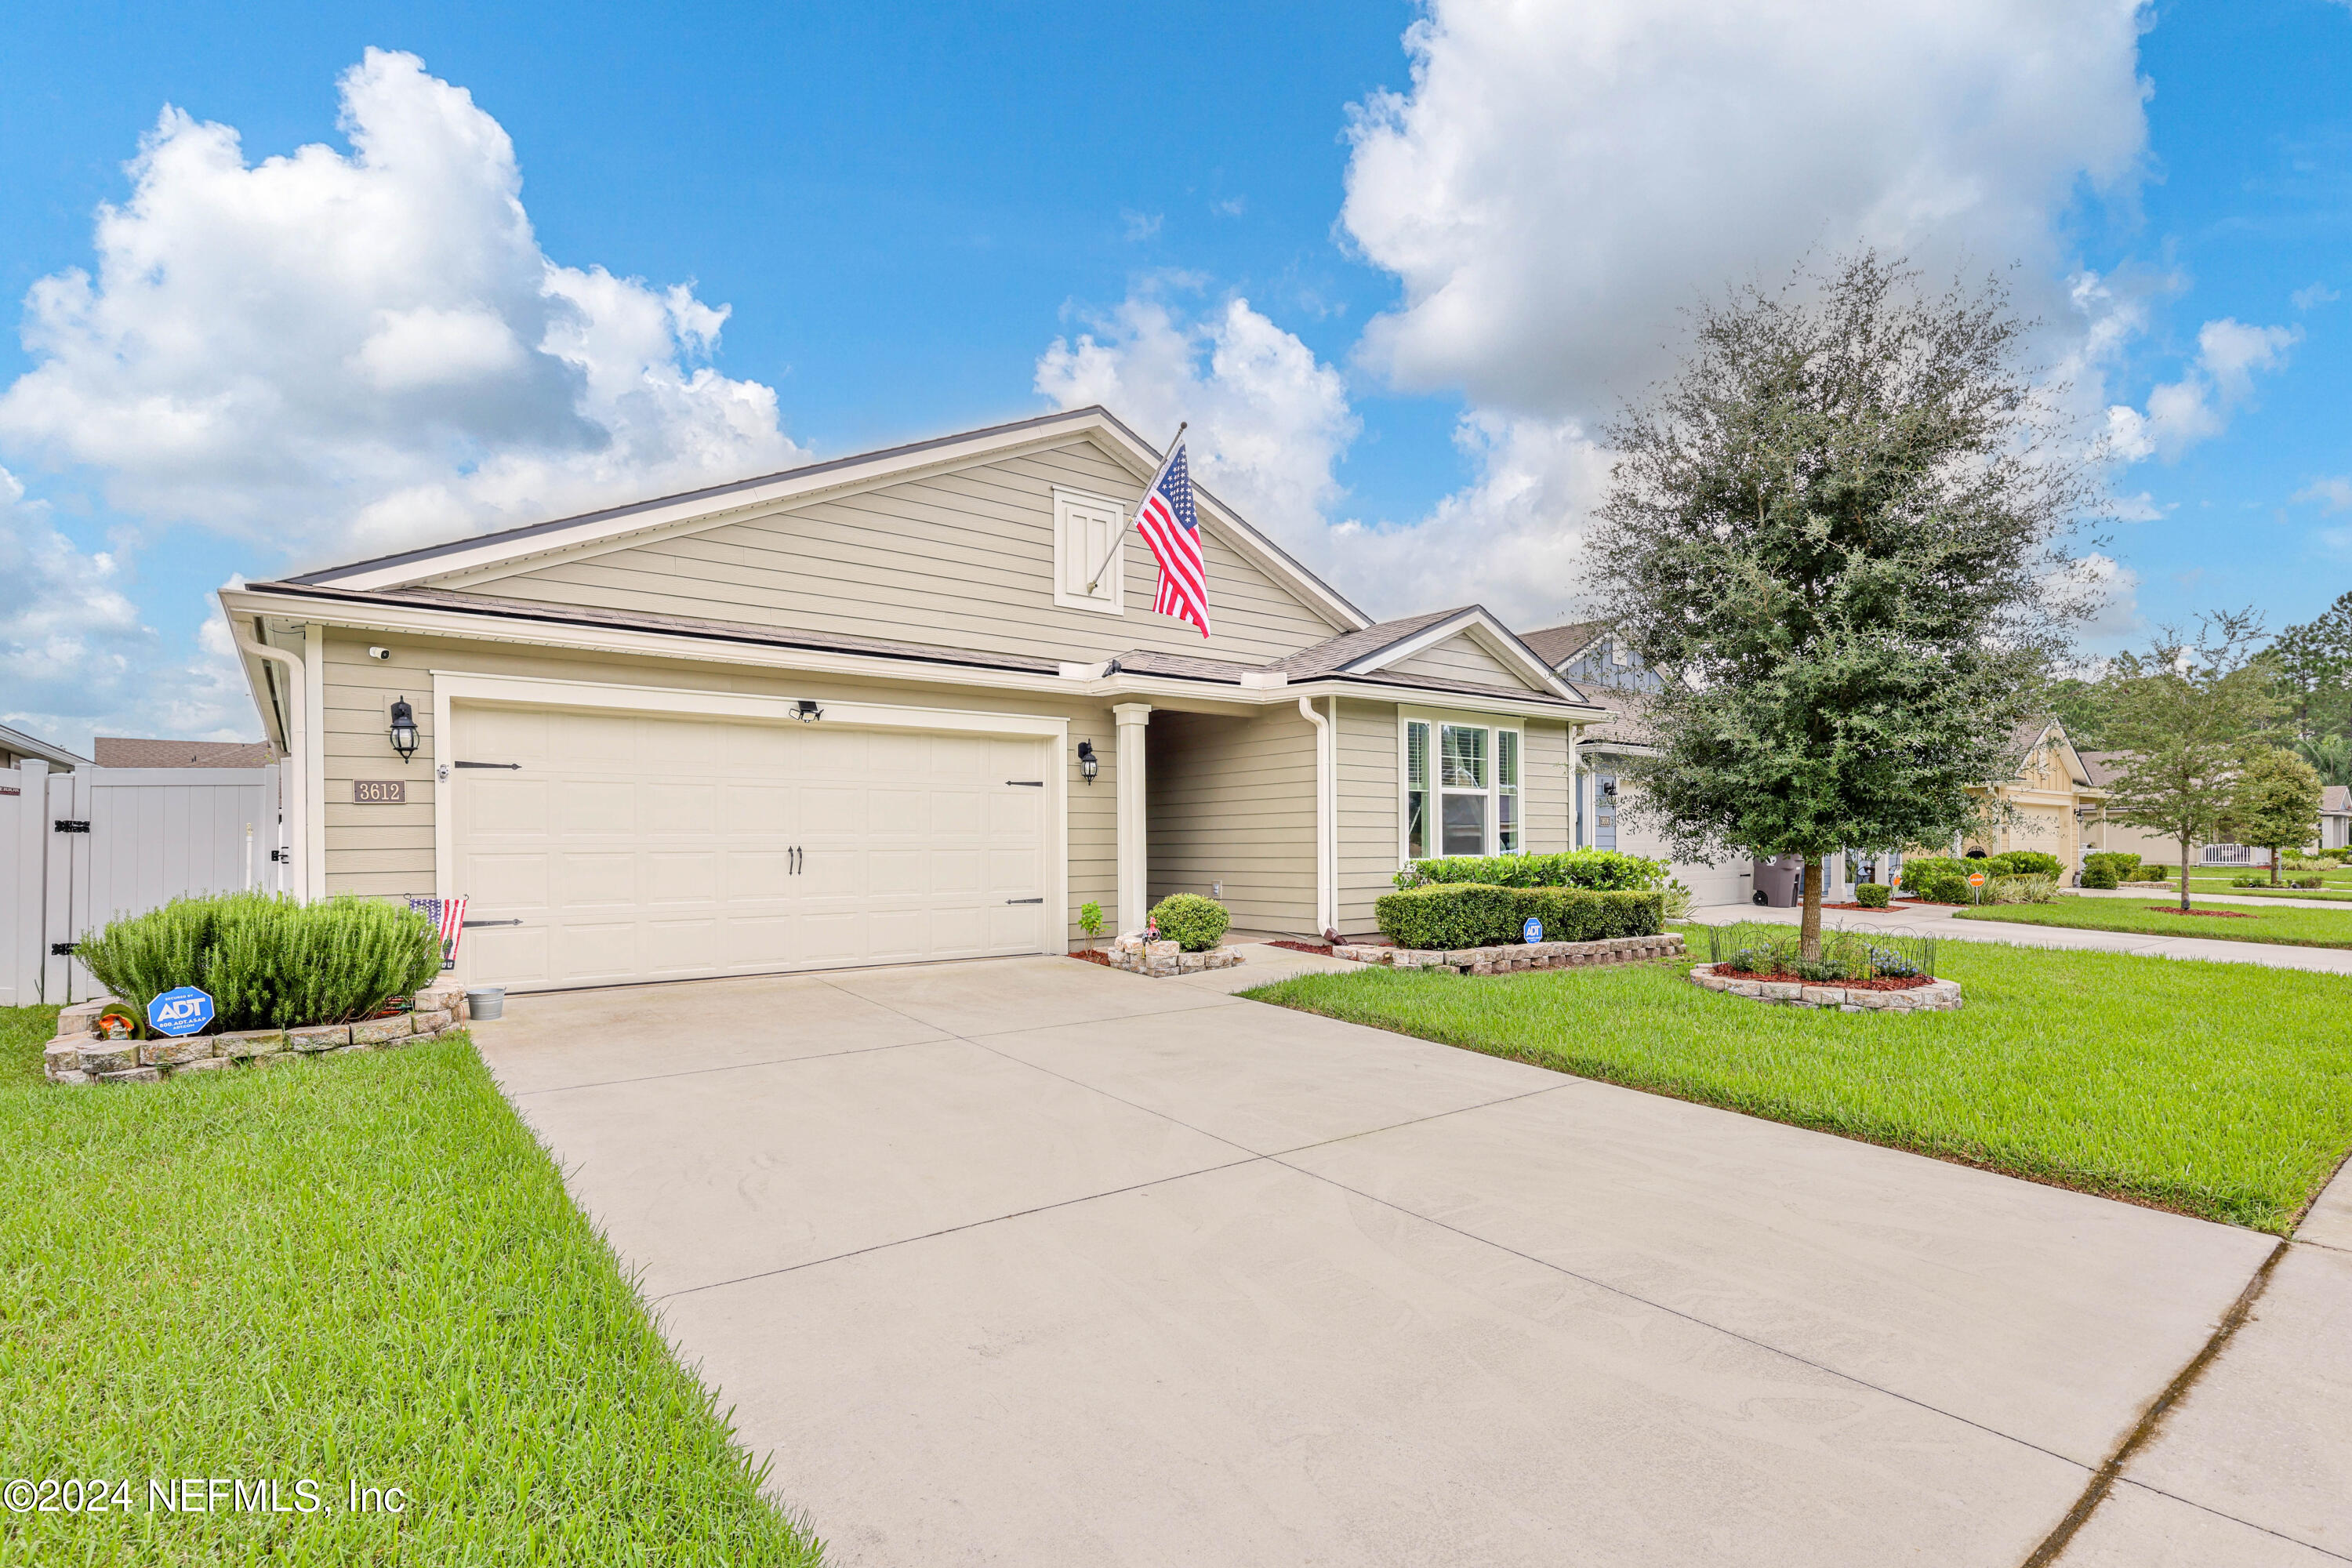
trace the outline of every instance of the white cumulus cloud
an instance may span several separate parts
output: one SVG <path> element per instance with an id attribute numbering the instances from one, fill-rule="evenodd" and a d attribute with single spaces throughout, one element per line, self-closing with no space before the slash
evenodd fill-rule
<path id="1" fill-rule="evenodd" d="M 2304 336 L 2300 327 L 2256 327 L 2225 318 L 2205 322 L 2199 333 L 2199 352 L 2179 380 L 2158 384 L 2149 392 L 2145 413 L 2119 404 L 2107 410 L 2109 446 L 2115 456 L 2128 463 L 2158 454 L 2169 460 L 2195 443 L 2222 433 L 2232 411 L 2252 396 L 2254 373 L 2282 368 L 2288 350 Z"/>
<path id="2" fill-rule="evenodd" d="M 1402 387 L 1462 386 L 1477 405 L 1588 416 L 1641 390 L 1665 367 L 1677 309 L 1740 279 L 1775 282 L 1811 252 L 1873 241 L 1948 276 L 2022 262 L 2032 305 L 2056 302 L 2064 259 L 2053 221 L 2087 184 L 2130 191 L 2147 137 L 2136 49 L 2143 7 L 2137 0 L 1591 0 L 1573 5 L 1434 0 L 1406 35 L 1412 88 L 1374 97 L 1358 110 L 1341 223 L 1367 259 L 1399 278 L 1402 300 L 1372 324 L 1361 351 Z"/>
<path id="3" fill-rule="evenodd" d="M 98 469 L 116 509 L 154 522 L 188 521 L 283 548 L 299 560 L 334 560 L 785 467 L 800 451 L 782 432 L 772 389 L 719 374 L 705 363 L 727 314 L 680 285 L 667 289 L 553 261 L 541 251 L 520 199 L 520 171 L 507 132 L 462 89 L 430 76 L 415 56 L 372 49 L 340 79 L 344 152 L 321 143 L 248 164 L 236 131 L 167 108 L 130 166 L 131 195 L 98 214 L 95 273 L 77 268 L 40 279 L 27 297 L 22 335 L 37 365 L 0 395 L 0 444 L 31 460 Z"/>

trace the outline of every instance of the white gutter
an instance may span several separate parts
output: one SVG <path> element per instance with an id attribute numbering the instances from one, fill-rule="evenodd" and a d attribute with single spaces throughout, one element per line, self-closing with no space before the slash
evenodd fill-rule
<path id="1" fill-rule="evenodd" d="M 1336 888 L 1336 813 L 1333 806 L 1336 733 L 1332 721 L 1316 710 L 1313 698 L 1302 695 L 1298 700 L 1299 712 L 1316 730 L 1316 796 L 1317 919 L 1318 931 L 1329 940 L 1337 934 Z"/>
<path id="2" fill-rule="evenodd" d="M 305 704 L 305 659 L 256 641 L 240 625 L 242 617 L 233 617 L 230 622 L 236 643 L 247 654 L 284 667 L 288 689 L 280 711 L 288 754 L 281 768 L 279 795 L 287 817 L 284 847 L 291 859 L 285 879 L 300 897 L 308 894 L 310 794 L 307 775 L 308 710 Z"/>

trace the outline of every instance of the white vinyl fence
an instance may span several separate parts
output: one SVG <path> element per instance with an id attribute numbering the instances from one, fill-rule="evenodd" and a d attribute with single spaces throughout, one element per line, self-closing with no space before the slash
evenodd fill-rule
<path id="1" fill-rule="evenodd" d="M 44 763 L 28 762 L 0 773 L 0 1005 L 85 1001 L 99 990 L 71 950 L 79 937 L 115 918 L 152 909 L 178 896 L 286 886 L 278 769 L 82 769 L 49 773 Z"/>

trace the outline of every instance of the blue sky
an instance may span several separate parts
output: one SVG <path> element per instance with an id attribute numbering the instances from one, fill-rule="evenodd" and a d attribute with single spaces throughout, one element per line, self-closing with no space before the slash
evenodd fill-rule
<path id="1" fill-rule="evenodd" d="M 1821 5 L 1793 36 L 1748 37 L 1751 9 L 1701 0 L 1585 0 L 1546 16 L 1447 0 L 1438 5 L 865 7 L 13 6 L 0 24 L 0 304 L 26 334 L 0 342 L 0 719 L 74 742 L 100 732 L 250 733 L 254 725 L 205 617 L 218 584 L 667 488 L 1107 397 L 1149 436 L 1190 416 L 1202 477 L 1382 614 L 1477 598 L 1531 626 L 1577 607 L 1576 521 L 1606 477 L 1594 422 L 1664 367 L 1679 304 L 1863 235 L 1976 270 L 2008 263 L 2087 425 L 2119 433 L 2110 480 L 2133 514 L 2105 547 L 2116 597 L 2085 640 L 2094 652 L 2213 605 L 2257 603 L 2278 623 L 2311 615 L 2352 584 L 2352 6 L 2315 0 L 2131 7 L 2116 0 L 1990 1 L 1965 23 L 1927 4 Z M 190 117 L 168 155 L 127 173 L 168 103 Z M 329 150 L 272 186 L 251 168 L 318 143 Z M 499 218 L 501 169 L 518 172 L 527 233 Z M 352 103 L 387 152 L 372 170 L 349 142 Z M 35 297 L 73 268 L 97 275 L 86 295 Z M 100 204 L 131 205 L 110 241 L 94 226 Z M 362 363 L 383 398 L 345 396 Z M 650 375 L 660 407 L 625 395 Z"/>

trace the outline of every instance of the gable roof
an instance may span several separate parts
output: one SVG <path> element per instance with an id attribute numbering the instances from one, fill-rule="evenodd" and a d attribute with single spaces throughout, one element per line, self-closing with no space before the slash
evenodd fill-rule
<path id="1" fill-rule="evenodd" d="M 1055 444 L 1087 436 L 1143 483 L 1156 472 L 1162 456 L 1101 406 L 1089 406 L 798 467 L 772 474 L 299 574 L 283 580 L 294 585 L 367 592 L 412 588 L 672 534 L 702 531 L 758 513 Z M 1192 489 L 1201 522 L 1330 624 L 1348 630 L 1370 626 L 1370 617 L 1196 481 Z"/>
<path id="2" fill-rule="evenodd" d="M 1480 605 L 1473 605 L 1379 623 L 1337 637 L 1270 663 L 1265 668 L 1299 678 L 1381 674 L 1384 681 L 1413 685 L 1422 679 L 1392 671 L 1391 667 L 1426 647 L 1465 634 L 1528 683 L 1529 689 L 1582 703 L 1586 697 L 1498 619 Z M 1433 681 L 1432 685 L 1485 692 L 1502 689 L 1451 681 Z"/>
<path id="3" fill-rule="evenodd" d="M 2077 750 L 2060 720 L 2053 715 L 2045 715 L 2022 721 L 2011 731 L 2011 749 L 2021 774 L 2037 749 L 2046 742 L 2055 744 L 2071 764 L 2068 776 L 2078 784 L 2104 789 L 2105 780 L 2094 772 L 2088 760 L 2090 754 Z"/>
<path id="4" fill-rule="evenodd" d="M 1556 670 L 1570 662 L 1606 629 L 1607 622 L 1596 619 L 1528 631 L 1519 634 L 1522 641 Z"/>
<path id="5" fill-rule="evenodd" d="M 0 725 L 0 749 L 20 756 L 37 758 L 68 769 L 90 761 L 62 747 L 7 726 Z"/>
<path id="6" fill-rule="evenodd" d="M 276 760 L 274 750 L 266 742 L 229 742 L 100 736 L 93 739 L 93 751 L 99 766 L 115 768 L 236 768 L 265 766 Z"/>
<path id="7" fill-rule="evenodd" d="M 2323 815 L 2352 815 L 2352 785 L 2323 785 L 2321 810 Z"/>

